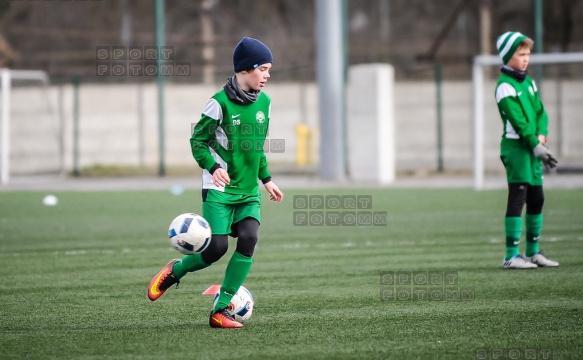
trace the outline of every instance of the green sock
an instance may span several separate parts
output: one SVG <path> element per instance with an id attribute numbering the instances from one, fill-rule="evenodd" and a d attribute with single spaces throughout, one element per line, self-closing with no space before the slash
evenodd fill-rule
<path id="1" fill-rule="evenodd" d="M 174 264 L 172 271 L 174 275 L 178 277 L 179 279 L 186 275 L 187 272 L 193 272 L 207 267 L 211 265 L 204 262 L 201 253 L 196 253 L 192 255 L 187 255 L 183 257 L 181 261 Z"/>
<path id="2" fill-rule="evenodd" d="M 235 251 L 232 256 L 227 266 L 224 279 L 220 291 L 218 300 L 214 308 L 214 312 L 219 309 L 228 307 L 229 304 L 233 296 L 238 290 L 245 280 L 252 266 L 252 258 L 244 256 L 241 254 Z"/>
<path id="3" fill-rule="evenodd" d="M 513 257 L 519 254 L 518 245 L 520 240 L 522 228 L 522 217 L 506 217 L 504 222 L 505 226 L 506 244 L 506 255 L 505 259 L 508 260 Z"/>
<path id="4" fill-rule="evenodd" d="M 526 213 L 525 217 L 526 235 L 526 251 L 525 255 L 528 257 L 532 256 L 538 252 L 539 252 L 539 240 L 542 228 L 543 222 L 543 218 L 542 213 L 534 215 Z"/>

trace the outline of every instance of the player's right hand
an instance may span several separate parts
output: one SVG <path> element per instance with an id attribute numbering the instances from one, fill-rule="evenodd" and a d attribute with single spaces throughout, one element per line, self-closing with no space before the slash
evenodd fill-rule
<path id="1" fill-rule="evenodd" d="M 227 172 L 227 171 L 222 168 L 218 168 L 218 169 L 214 171 L 212 177 L 213 183 L 215 186 L 222 187 L 230 183 L 230 178 Z"/>

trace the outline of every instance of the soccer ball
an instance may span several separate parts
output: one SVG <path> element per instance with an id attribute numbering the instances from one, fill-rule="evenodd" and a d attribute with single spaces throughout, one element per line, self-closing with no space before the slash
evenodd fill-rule
<path id="1" fill-rule="evenodd" d="M 201 252 L 207 248 L 211 240 L 211 228 L 207 221 L 200 215 L 193 213 L 186 213 L 178 216 L 171 222 L 168 233 L 171 246 L 182 254 L 189 255 Z"/>
<path id="2" fill-rule="evenodd" d="M 252 295 L 248 289 L 243 286 L 241 286 L 237 292 L 232 298 L 230 303 L 227 309 L 229 313 L 233 316 L 235 320 L 242 323 L 246 321 L 251 317 L 254 305 L 254 300 Z M 219 293 L 217 293 L 214 298 L 213 303 L 213 309 L 216 304 L 219 297 Z"/>

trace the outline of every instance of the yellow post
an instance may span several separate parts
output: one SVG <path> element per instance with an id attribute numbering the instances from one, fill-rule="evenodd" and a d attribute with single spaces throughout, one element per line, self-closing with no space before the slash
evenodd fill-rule
<path id="1" fill-rule="evenodd" d="M 298 124 L 296 127 L 296 135 L 297 143 L 296 158 L 296 162 L 297 166 L 304 166 L 308 164 L 308 158 L 310 150 L 311 138 L 311 131 L 309 127 L 305 124 Z"/>

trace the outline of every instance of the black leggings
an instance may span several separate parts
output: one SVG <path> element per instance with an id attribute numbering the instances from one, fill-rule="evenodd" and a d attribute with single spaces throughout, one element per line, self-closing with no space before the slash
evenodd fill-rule
<path id="1" fill-rule="evenodd" d="M 520 217 L 525 203 L 526 203 L 526 210 L 527 214 L 536 215 L 542 213 L 542 210 L 544 202 L 544 194 L 542 186 L 533 186 L 522 183 L 513 183 L 508 185 L 509 190 L 507 206 L 506 217 Z"/>
<path id="2" fill-rule="evenodd" d="M 258 241 L 259 222 L 256 219 L 248 217 L 232 225 L 233 232 L 231 235 L 238 238 L 237 241 L 236 251 L 245 256 L 252 257 L 254 252 L 255 247 Z M 211 264 L 219 260 L 228 250 L 228 235 L 212 235 L 211 241 L 208 247 L 201 253 L 203 261 L 208 264 Z"/>

